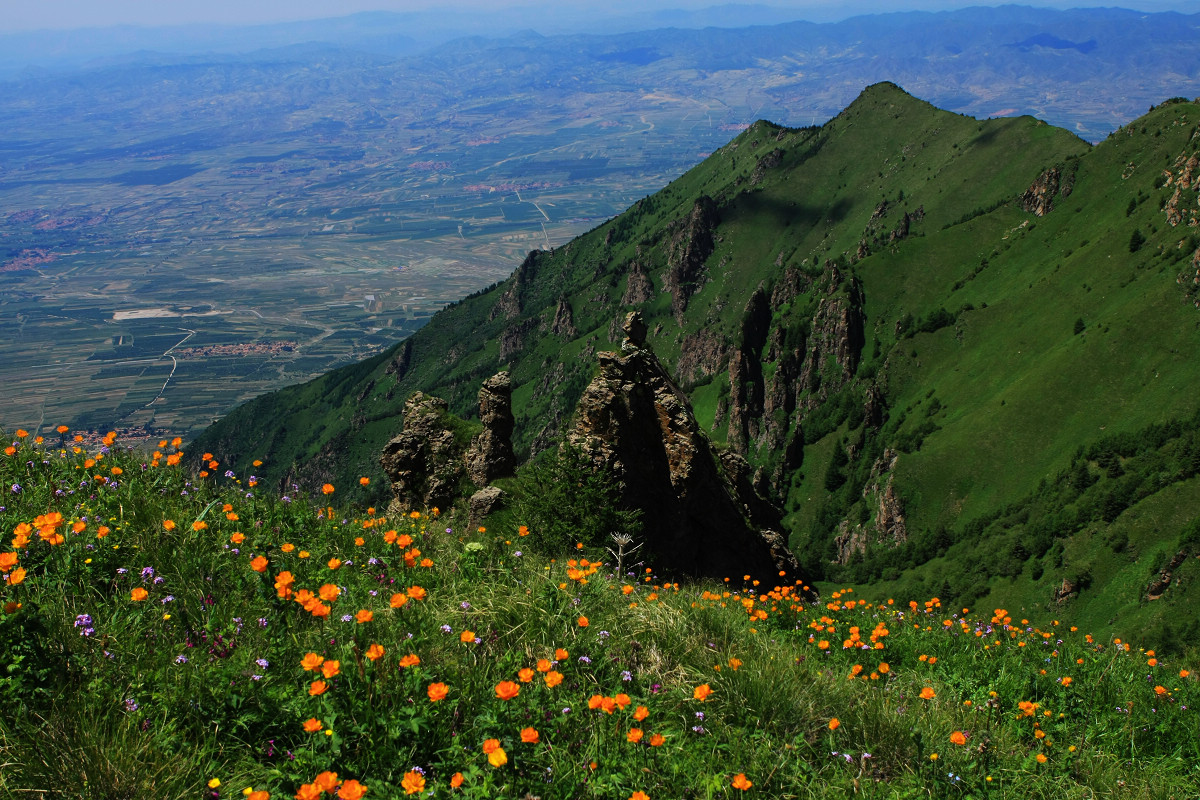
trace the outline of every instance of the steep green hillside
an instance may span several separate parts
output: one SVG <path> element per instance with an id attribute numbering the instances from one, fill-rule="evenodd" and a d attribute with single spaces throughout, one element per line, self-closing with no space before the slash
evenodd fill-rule
<path id="1" fill-rule="evenodd" d="M 1031 118 L 978 120 L 938 110 L 890 84 L 877 84 L 821 128 L 789 129 L 759 122 L 671 185 L 560 250 L 533 253 L 508 281 L 446 309 L 417 334 L 381 357 L 246 404 L 204 434 L 193 449 L 211 450 L 241 473 L 258 457 L 270 481 L 349 484 L 361 474 L 378 477 L 377 453 L 399 426 L 398 410 L 411 391 L 429 391 L 469 416 L 481 380 L 502 368 L 512 372 L 519 452 L 536 452 L 556 440 L 594 369 L 593 354 L 619 341 L 618 319 L 633 307 L 646 315 L 650 344 L 675 375 L 715 440 L 747 456 L 786 511 L 789 536 L 810 574 L 971 605 L 1047 606 L 1054 614 L 1124 630 L 1160 624 L 1184 601 L 1195 566 L 1200 453 L 1196 359 L 1200 313 L 1195 307 L 1197 163 L 1200 106 L 1179 100 L 1164 104 L 1096 146 Z"/>

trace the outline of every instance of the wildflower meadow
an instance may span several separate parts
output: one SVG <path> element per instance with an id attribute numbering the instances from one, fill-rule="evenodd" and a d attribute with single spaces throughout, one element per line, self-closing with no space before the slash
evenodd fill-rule
<path id="1" fill-rule="evenodd" d="M 0 794 L 10 797 L 169 798 L 608 798 L 615 800 L 866 797 L 1193 798 L 1200 794 L 1200 699 L 1194 655 L 1160 659 L 1150 644 L 1109 640 L 1058 622 L 1000 609 L 945 608 L 937 598 L 863 598 L 864 591 L 824 589 L 817 604 L 801 601 L 799 585 L 767 587 L 737 576 L 705 584 L 668 581 L 643 562 L 616 571 L 607 547 L 580 544 L 563 552 L 539 552 L 528 528 L 472 529 L 452 510 L 414 509 L 394 514 L 339 504 L 337 486 L 270 488 L 221 468 L 219 454 L 183 454 L 181 441 L 162 441 L 153 453 L 124 448 L 113 435 L 90 442 L 61 426 L 54 435 L 9 434 L 0 464 L 0 571 L 5 576 L 0 598 Z"/>

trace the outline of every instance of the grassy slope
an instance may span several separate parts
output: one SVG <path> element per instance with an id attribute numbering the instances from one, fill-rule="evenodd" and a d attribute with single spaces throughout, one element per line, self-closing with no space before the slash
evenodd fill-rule
<path id="1" fill-rule="evenodd" d="M 939 428 L 901 458 L 895 477 L 917 540 L 944 526 L 952 543 L 972 520 L 1027 500 L 1042 480 L 1058 482 L 1078 451 L 1115 432 L 1135 430 L 1194 412 L 1196 315 L 1174 281 L 1191 249 L 1175 247 L 1186 232 L 1165 226 L 1154 179 L 1186 148 L 1200 114 L 1195 104 L 1166 104 L 1093 149 L 1074 136 L 1029 118 L 980 121 L 940 111 L 881 83 L 821 129 L 786 130 L 759 122 L 667 188 L 565 247 L 533 255 L 522 269 L 518 316 L 492 315 L 498 300 L 517 278 L 446 309 L 411 339 L 410 367 L 400 382 L 384 372 L 396 352 L 244 405 L 197 442 L 247 471 L 250 459 L 268 454 L 263 474 L 274 480 L 297 473 L 311 486 L 330 479 L 345 487 L 361 473 L 378 479 L 377 452 L 398 427 L 401 402 L 417 388 L 445 397 L 456 412 L 470 414 L 481 379 L 506 366 L 514 377 L 518 448 L 527 452 L 548 423 L 563 423 L 592 372 L 591 352 L 609 347 L 630 260 L 642 260 L 659 292 L 644 306 L 655 350 L 669 366 L 678 360 L 685 334 L 704 329 L 736 345 L 742 309 L 755 286 L 772 284 L 789 264 L 817 276 L 825 262 L 853 254 L 881 200 L 890 205 L 877 229 L 885 234 L 904 210 L 925 212 L 908 239 L 870 254 L 851 269 L 865 290 L 866 343 L 858 379 L 826 404 L 852 403 L 872 375 L 885 388 L 890 421 L 873 439 L 832 415 L 832 433 L 805 446 L 804 466 L 783 485 L 793 543 L 818 554 L 828 548 L 828 513 L 859 514 L 853 498 L 830 498 L 824 488 L 825 467 L 842 438 L 863 437 L 877 449 L 894 444 L 928 418 Z M 1013 604 L 1045 604 L 1051 582 L 1087 566 L 1092 582 L 1072 612 L 1110 620 L 1117 608 L 1136 609 L 1132 588 L 1119 602 L 1108 596 L 1109 574 L 1137 583 L 1073 536 L 1108 538 L 1099 519 L 1087 530 L 1060 530 L 1060 545 L 1025 589 L 993 574 L 966 570 L 964 560 L 995 562 L 1001 549 L 1025 535 L 1023 523 L 996 525 L 947 551 L 946 542 L 904 568 L 898 585 L 884 569 L 842 571 L 841 579 L 869 578 L 881 586 L 925 587 Z M 715 199 L 721 211 L 706 282 L 691 300 L 680 328 L 662 285 L 672 223 L 685 218 L 701 194 Z M 1077 157 L 1074 191 L 1042 219 L 1020 210 L 1015 199 L 1047 166 L 1070 164 Z M 1158 523 L 1133 523 L 1139 553 L 1169 548 L 1188 514 Z M 940 307 L 957 314 L 954 326 L 897 340 L 895 322 L 908 313 L 918 320 Z M 710 426 L 729 380 L 721 372 L 691 389 L 700 419 Z M 811 290 L 775 315 L 774 323 L 799 330 L 817 305 Z M 578 335 L 569 341 L 547 331 L 558 299 L 570 302 Z M 524 322 L 525 347 L 502 363 L 498 339 Z M 1135 225 L 1149 240 L 1135 255 L 1127 247 Z M 759 159 L 782 150 L 778 166 L 757 170 Z M 1159 611 L 1132 613 L 1131 620 L 1170 613 L 1165 602 Z M 1072 331 L 1078 317 L 1086 323 L 1082 335 Z M 1080 546 L 1089 556 L 1063 558 Z M 947 564 L 958 570 L 949 586 Z M 1131 197 L 1142 201 L 1126 216 Z M 941 409 L 926 417 L 935 397 Z"/>
<path id="2" fill-rule="evenodd" d="M 420 768 L 430 796 L 477 798 L 704 798 L 958 797 L 1125 798 L 1188 796 L 1198 781 L 1200 700 L 1196 656 L 1165 658 L 1044 619 L 965 617 L 933 601 L 868 604 L 834 591 L 818 606 L 799 606 L 785 593 L 729 584 L 665 585 L 639 568 L 621 577 L 597 561 L 604 553 L 538 554 L 513 530 L 469 530 L 462 519 L 411 514 L 389 520 L 340 502 L 335 512 L 218 475 L 205 479 L 116 447 L 103 456 L 18 439 L 0 459 L 0 484 L 21 486 L 0 509 L 0 528 L 24 542 L 0 548 L 0 688 L 0 795 L 111 798 L 293 797 L 325 771 L 336 773 L 345 798 L 359 781 L 372 799 L 404 796 Z M 300 591 L 324 592 L 325 604 L 301 606 Z M 493 739 L 506 758 L 490 765 L 483 747 Z M 430 685 L 446 684 L 446 697 L 431 702 Z M 498 695 L 504 680 L 520 690 L 509 700 Z M 546 668 L 563 676 L 557 687 L 546 684 Z"/>

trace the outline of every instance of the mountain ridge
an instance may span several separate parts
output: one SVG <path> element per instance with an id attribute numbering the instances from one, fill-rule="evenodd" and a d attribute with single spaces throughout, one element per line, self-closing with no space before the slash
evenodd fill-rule
<path id="1" fill-rule="evenodd" d="M 431 391 L 468 416 L 481 380 L 504 366 L 513 378 L 517 452 L 525 457 L 557 441 L 591 375 L 592 354 L 618 341 L 617 316 L 634 307 L 646 314 L 651 342 L 715 442 L 747 457 L 786 512 L 785 526 L 809 573 L 906 590 L 931 590 L 966 602 L 1053 603 L 1049 584 L 1084 584 L 1078 612 L 1128 615 L 1128 624 L 1162 624 L 1176 597 L 1148 606 L 1131 584 L 1139 559 L 1099 543 L 1124 533 L 1149 560 L 1169 561 L 1192 518 L 1163 506 L 1166 493 L 1200 493 L 1185 470 L 1141 483 L 1117 499 L 1116 469 L 1067 498 L 1063 473 L 1101 468 L 1091 452 L 1117 433 L 1134 437 L 1163 424 L 1179 435 L 1154 438 L 1158 461 L 1187 457 L 1192 431 L 1194 369 L 1182 354 L 1196 350 L 1195 310 L 1183 278 L 1199 243 L 1163 216 L 1171 201 L 1197 213 L 1188 155 L 1195 151 L 1200 113 L 1193 102 L 1167 102 L 1096 146 L 1030 117 L 978 120 L 944 112 L 885 83 L 873 85 L 824 127 L 788 129 L 758 121 L 679 180 L 561 249 L 533 252 L 509 280 L 451 306 L 404 343 L 376 358 L 241 407 L 196 442 L 242 469 L 267 450 L 267 479 L 309 485 L 371 473 L 370 457 L 394 431 L 396 406 L 413 390 Z M 1137 447 L 1115 458 L 1131 470 L 1151 470 Z M 1097 601 L 1103 587 L 1117 582 L 1126 594 Z M 1147 383 L 1146 369 L 1166 379 Z"/>

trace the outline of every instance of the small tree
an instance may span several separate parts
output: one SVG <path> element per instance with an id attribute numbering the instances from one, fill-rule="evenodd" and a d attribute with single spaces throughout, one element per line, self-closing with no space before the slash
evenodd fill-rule
<path id="1" fill-rule="evenodd" d="M 514 510 L 518 523 L 528 526 L 530 545 L 544 553 L 559 554 L 580 542 L 592 547 L 599 547 L 614 533 L 639 534 L 641 511 L 624 508 L 622 501 L 622 484 L 609 471 L 596 467 L 582 451 L 565 442 L 542 454 L 519 471 L 514 492 Z"/>

